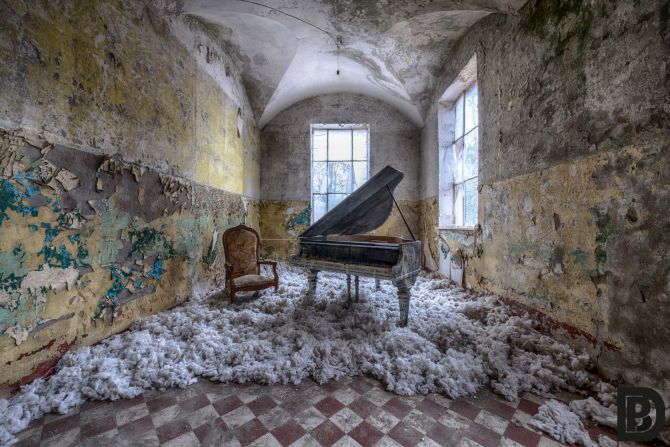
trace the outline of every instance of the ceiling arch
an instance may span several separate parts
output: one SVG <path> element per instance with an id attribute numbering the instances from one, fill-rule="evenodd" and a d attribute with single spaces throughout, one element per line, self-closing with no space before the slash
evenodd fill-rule
<path id="1" fill-rule="evenodd" d="M 494 12 L 514 13 L 526 0 L 420 0 L 416 1 L 366 0 L 262 0 L 258 2 L 304 20 L 309 24 L 265 7 L 238 0 L 183 0 L 178 11 L 207 23 L 216 33 L 225 49 L 238 63 L 254 114 L 261 128 L 281 111 L 301 100 L 321 94 L 344 92 L 364 94 L 381 100 L 395 107 L 417 126 L 421 127 L 442 64 L 452 46 L 472 25 L 485 16 Z M 339 51 L 335 39 L 341 39 Z"/>

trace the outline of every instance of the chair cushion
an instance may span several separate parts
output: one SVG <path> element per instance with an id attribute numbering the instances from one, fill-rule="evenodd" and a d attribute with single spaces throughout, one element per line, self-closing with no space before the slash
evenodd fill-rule
<path id="1" fill-rule="evenodd" d="M 273 286 L 274 284 L 274 279 L 263 276 L 262 275 L 248 274 L 233 279 L 234 284 L 236 288 L 252 287 Z"/>

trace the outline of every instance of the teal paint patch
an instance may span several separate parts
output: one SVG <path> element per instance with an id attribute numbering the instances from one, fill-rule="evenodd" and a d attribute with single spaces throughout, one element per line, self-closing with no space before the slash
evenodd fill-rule
<path id="1" fill-rule="evenodd" d="M 135 254 L 141 254 L 145 255 L 149 247 L 153 245 L 159 241 L 160 237 L 159 233 L 154 228 L 146 227 L 140 230 L 130 230 L 129 234 L 131 242 L 131 249 L 128 257 L 132 257 Z"/>
<path id="2" fill-rule="evenodd" d="M 132 258 L 133 255 L 140 254 L 144 256 L 159 255 L 170 257 L 174 257 L 176 253 L 172 245 L 162 231 L 158 231 L 150 227 L 146 227 L 139 230 L 131 230 L 128 232 L 131 243 L 131 249 L 127 258 Z"/>
<path id="3" fill-rule="evenodd" d="M 439 244 L 441 253 L 444 259 L 447 259 L 449 254 L 449 248 L 443 243 L 441 243 Z"/>
<path id="4" fill-rule="evenodd" d="M 124 213 L 116 213 L 116 209 L 108 209 L 102 216 L 100 225 L 101 237 L 102 241 L 97 251 L 94 255 L 100 265 L 106 265 L 115 263 L 119 251 L 124 247 L 119 235 L 120 230 L 129 226 L 129 216 Z"/>
<path id="5" fill-rule="evenodd" d="M 164 263 L 164 259 L 157 259 L 154 263 L 153 267 L 152 268 L 146 275 L 147 277 L 158 280 L 161 276 L 163 272 L 162 268 Z"/>
<path id="6" fill-rule="evenodd" d="M 28 196 L 24 191 L 19 190 L 12 181 L 5 179 L 0 179 L 0 224 L 8 218 L 7 210 L 12 210 L 20 214 L 25 217 L 29 215 L 35 217 L 38 215 L 38 210 L 33 207 L 24 205 L 22 200 Z"/>
<path id="7" fill-rule="evenodd" d="M 85 267 L 92 268 L 88 257 L 89 253 L 84 244 L 78 241 L 77 253 L 76 258 L 76 263 L 78 267 Z"/>
<path id="8" fill-rule="evenodd" d="M 288 229 L 293 230 L 296 226 L 301 225 L 309 225 L 311 221 L 311 207 L 306 207 L 303 211 L 293 218 L 289 220 L 287 225 Z"/>
<path id="9" fill-rule="evenodd" d="M 577 249 L 569 253 L 569 255 L 573 257 L 573 259 L 574 263 L 578 265 L 585 265 L 588 259 L 588 254 L 581 249 L 582 248 L 577 248 Z"/>
<path id="10" fill-rule="evenodd" d="M 34 180 L 33 173 L 31 172 L 26 173 L 20 172 L 15 175 L 14 177 L 18 183 L 20 183 L 25 189 L 25 196 L 29 197 L 41 194 L 40 191 L 31 180 Z"/>
<path id="11" fill-rule="evenodd" d="M 6 274 L 0 273 L 0 289 L 5 290 L 14 290 L 18 289 L 25 274 L 23 275 L 17 275 L 16 273 L 12 273 Z"/>
<path id="12" fill-rule="evenodd" d="M 14 278 L 19 280 L 27 274 L 27 270 L 23 266 L 26 257 L 26 253 L 23 249 L 23 245 L 19 244 L 13 249 L 11 253 L 5 252 L 0 252 L 0 284 L 2 284 L 2 279 L 7 278 L 13 275 Z"/>
<path id="13" fill-rule="evenodd" d="M 44 245 L 38 254 L 44 256 L 44 262 L 52 267 L 68 268 L 73 265 L 76 266 L 76 262 L 66 248 L 65 245 L 61 245 L 57 248 L 53 246 Z"/>
<path id="14" fill-rule="evenodd" d="M 109 298 L 115 298 L 125 289 L 124 280 L 129 276 L 121 270 L 115 267 L 112 267 L 110 272 L 112 281 L 112 286 L 108 290 L 105 295 Z"/>
<path id="15" fill-rule="evenodd" d="M 110 270 L 111 280 L 112 278 L 112 284 L 103 297 L 98 304 L 96 312 L 92 319 L 96 320 L 100 319 L 106 308 L 111 308 L 112 312 L 116 309 L 116 299 L 125 288 L 125 281 L 130 275 L 126 274 L 120 269 L 114 266 L 112 266 Z"/>
<path id="16" fill-rule="evenodd" d="M 35 303 L 29 299 L 19 300 L 15 308 L 11 309 L 4 307 L 0 307 L 0 335 L 4 335 L 5 331 L 9 328 L 17 325 L 23 327 L 30 328 L 37 320 L 37 313 Z"/>
<path id="17" fill-rule="evenodd" d="M 17 191 L 10 182 L 4 179 L 0 179 L 0 223 L 4 222 L 8 218 L 7 211 L 9 209 L 13 209 L 15 202 L 17 198 Z"/>
<path id="18" fill-rule="evenodd" d="M 47 242 L 52 242 L 60 232 L 60 228 L 56 227 L 57 228 L 52 228 L 50 223 L 41 223 L 41 227 L 45 229 L 45 236 L 44 241 Z"/>

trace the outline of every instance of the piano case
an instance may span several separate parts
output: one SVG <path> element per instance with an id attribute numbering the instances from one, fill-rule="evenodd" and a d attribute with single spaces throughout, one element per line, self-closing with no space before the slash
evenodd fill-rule
<path id="1" fill-rule="evenodd" d="M 358 276 L 375 277 L 379 288 L 379 279 L 391 280 L 398 289 L 398 296 L 400 304 L 400 325 L 406 325 L 408 320 L 409 291 L 421 269 L 420 262 L 421 245 L 419 241 L 405 239 L 400 237 L 365 235 L 381 226 L 388 218 L 395 203 L 393 192 L 403 177 L 403 173 L 387 165 L 299 236 L 299 252 L 289 259 L 289 263 L 309 269 L 309 292 L 311 296 L 315 291 L 318 272 L 324 270 L 347 274 L 348 286 L 353 275 L 356 279 L 356 298 L 358 298 Z M 410 228 L 405 220 L 410 235 L 414 238 Z M 350 286 L 348 292 L 351 298 Z M 402 211 L 398 208 L 403 219 Z"/>

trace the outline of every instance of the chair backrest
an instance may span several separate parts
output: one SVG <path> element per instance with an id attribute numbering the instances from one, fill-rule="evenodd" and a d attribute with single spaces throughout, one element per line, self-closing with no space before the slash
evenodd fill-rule
<path id="1" fill-rule="evenodd" d="M 259 274 L 259 269 L 258 260 L 260 240 L 258 233 L 252 228 L 243 225 L 239 225 L 225 231 L 223 235 L 223 244 L 225 257 L 225 261 L 232 265 L 232 274 L 233 278 L 249 274 Z"/>

